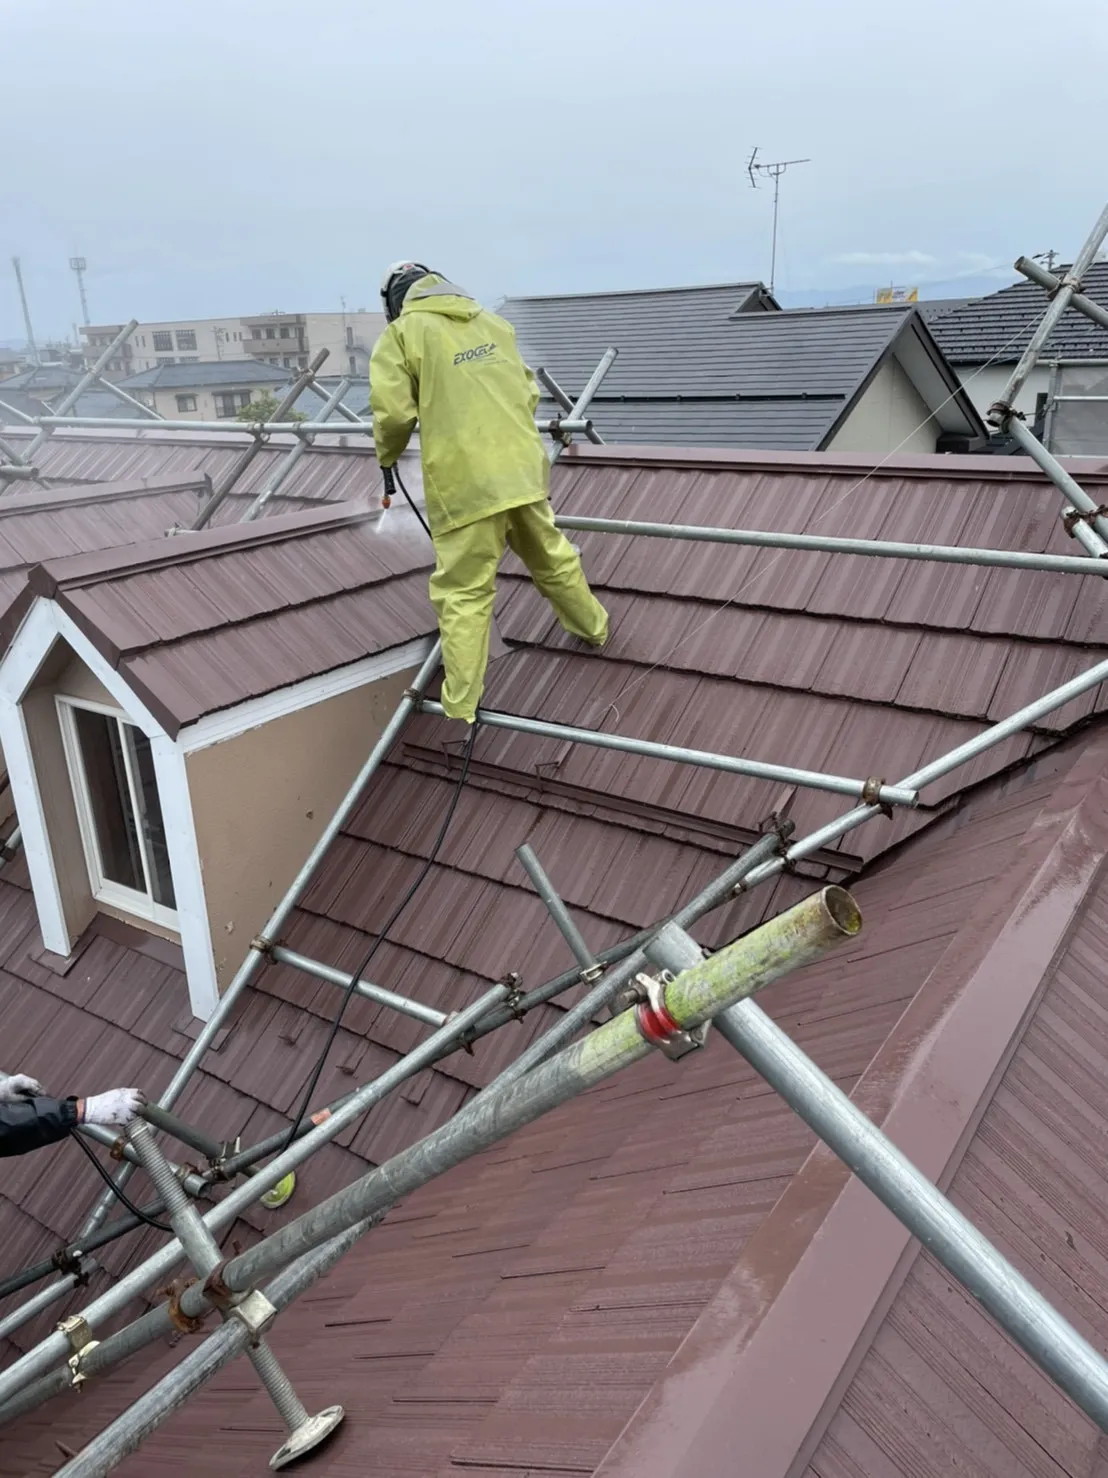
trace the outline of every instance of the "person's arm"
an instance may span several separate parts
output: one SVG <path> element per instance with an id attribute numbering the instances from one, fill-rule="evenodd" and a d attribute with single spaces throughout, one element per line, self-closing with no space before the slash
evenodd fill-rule
<path id="1" fill-rule="evenodd" d="M 0 1099 L 0 1157 L 16 1156 L 58 1142 L 83 1123 L 124 1129 L 132 1122 L 146 1102 L 146 1096 L 139 1089 L 123 1088 L 84 1098 L 53 1099 L 40 1093 L 34 1096 L 25 1093 Z"/>
<path id="2" fill-rule="evenodd" d="M 531 416 L 535 416 L 541 397 L 541 389 L 534 374 L 529 366 L 523 361 L 523 366 L 527 382 Z"/>
<path id="3" fill-rule="evenodd" d="M 394 466 L 407 446 L 418 419 L 417 389 L 406 360 L 403 343 L 395 325 L 390 325 L 376 342 L 370 359 L 370 403 L 373 425 L 373 435 L 379 464 L 383 469 Z"/>
<path id="4" fill-rule="evenodd" d="M 0 1157 L 16 1156 L 57 1142 L 65 1138 L 81 1121 L 81 1103 L 76 1098 L 58 1099 L 38 1096 L 15 1099 L 0 1103 Z"/>

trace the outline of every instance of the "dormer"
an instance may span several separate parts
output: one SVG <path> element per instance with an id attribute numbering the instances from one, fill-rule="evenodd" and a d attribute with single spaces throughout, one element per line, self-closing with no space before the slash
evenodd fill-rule
<path id="1" fill-rule="evenodd" d="M 275 904 L 287 889 L 428 651 L 435 624 L 425 589 L 431 546 L 412 518 L 395 510 L 385 518 L 348 504 L 36 565 L 0 625 L 0 734 L 44 945 L 60 958 L 73 955 L 98 914 L 106 914 L 181 945 L 193 1014 L 206 1019 Z"/>

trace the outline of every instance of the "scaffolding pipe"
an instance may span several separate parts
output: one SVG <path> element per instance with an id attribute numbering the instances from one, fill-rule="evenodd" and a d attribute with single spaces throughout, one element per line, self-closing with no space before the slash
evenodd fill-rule
<path id="1" fill-rule="evenodd" d="M 733 1004 L 714 1019 L 720 1033 L 919 1241 L 944 1269 L 960 1282 L 1025 1352 L 1103 1431 L 1108 1432 L 1108 1363 L 895 1146 L 751 999 Z M 668 925 L 646 949 L 654 965 L 675 972 L 697 967 L 703 952 L 685 932 Z"/>
<path id="2" fill-rule="evenodd" d="M 266 948 L 262 943 L 276 938 L 343 824 L 359 800 L 365 787 L 388 753 L 421 694 L 438 669 L 442 645 L 436 641 L 407 692 L 375 744 L 369 756 L 306 860 L 268 920 L 259 938 L 251 946 L 246 957 L 158 1101 L 162 1109 L 171 1110 L 191 1078 L 213 1039 L 266 958 Z M 100 1226 L 113 1205 L 114 1193 L 107 1188 L 80 1231 L 86 1236 Z M 125 1186 L 130 1170 L 126 1165 L 117 1178 L 117 1185 Z"/>
<path id="3" fill-rule="evenodd" d="M 0 477 L 14 481 L 32 481 L 37 479 L 38 475 L 37 470 L 32 466 L 0 462 Z"/>
<path id="4" fill-rule="evenodd" d="M 7 467 L 0 463 L 0 471 L 13 476 L 29 474 L 26 470 L 21 473 L 13 471 L 13 468 L 21 469 L 28 469 L 31 476 L 37 475 L 36 469 L 30 468 L 21 452 L 6 440 L 0 438 L 0 450 L 9 460 L 12 466 Z"/>
<path id="5" fill-rule="evenodd" d="M 574 404 L 570 397 L 547 370 L 540 366 L 535 371 L 536 377 L 546 390 L 550 396 L 565 412 L 569 413 L 573 412 Z M 604 441 L 595 429 L 591 428 L 586 432 L 587 439 L 594 444 L 601 445 Z"/>
<path id="6" fill-rule="evenodd" d="M 581 981 L 581 972 L 575 968 L 522 995 L 508 1006 L 500 1006 L 493 1009 L 459 1036 L 440 1047 L 431 1062 L 437 1062 L 465 1048 L 503 1026 L 519 1020 L 538 1005 L 544 1004 Z M 230 1178 L 283 1147 L 288 1141 L 288 1131 L 284 1129 L 263 1140 L 230 1156 L 221 1168 L 224 1177 Z M 654 929 L 642 931 L 599 954 L 597 958 L 603 968 L 622 960 L 639 948 L 654 933 Z M 334 1113 L 349 1101 L 353 1093 L 343 1096 L 315 1113 L 301 1125 L 295 1137 L 300 1138 L 325 1116 Z"/>
<path id="7" fill-rule="evenodd" d="M 314 444 L 314 438 L 307 433 L 312 423 L 301 423 L 299 440 L 269 477 L 264 486 L 243 514 L 240 522 L 250 522 L 260 517 L 271 498 L 296 467 L 300 460 Z M 328 423 L 331 416 L 350 386 L 350 379 L 343 378 L 327 400 L 319 415 L 319 424 Z"/>
<path id="8" fill-rule="evenodd" d="M 602 967 L 597 960 L 570 914 L 564 902 L 554 887 L 530 845 L 524 844 L 516 849 L 516 856 L 551 915 L 553 920 L 574 957 L 581 966 L 581 979 L 593 979 L 601 973 Z"/>
<path id="9" fill-rule="evenodd" d="M 1064 280 L 1027 257 L 1022 256 L 1013 264 L 1016 270 L 1052 294 L 1060 292 L 1064 286 Z M 1108 311 L 1092 299 L 1077 291 L 1072 291 L 1069 304 L 1102 327 L 1108 329 Z"/>
<path id="10" fill-rule="evenodd" d="M 266 1165 L 255 1180 L 232 1190 L 203 1216 L 204 1225 L 213 1233 L 229 1225 L 262 1194 L 387 1095 L 393 1088 L 436 1060 L 443 1046 L 464 1040 L 465 1033 L 507 997 L 508 989 L 499 982 L 383 1073 L 351 1096 L 340 1110 L 317 1116 L 309 1131 Z M 174 1238 L 81 1311 L 92 1333 L 139 1294 L 165 1276 L 182 1257 L 180 1243 Z M 66 1337 L 56 1332 L 0 1373 L 0 1402 L 5 1402 L 35 1378 L 69 1357 Z M 170 1334 L 174 1327 L 164 1304 L 145 1317 L 153 1340 Z M 7 1420 L 7 1407 L 0 1407 L 0 1421 Z"/>
<path id="11" fill-rule="evenodd" d="M 262 449 L 265 440 L 260 436 L 256 436 L 241 458 L 215 486 L 212 495 L 190 527 L 193 532 L 204 528 Z M 314 386 L 314 377 L 329 355 L 329 350 L 323 347 L 312 359 L 307 367 L 301 372 L 279 404 L 275 412 L 275 419 L 279 421 L 291 411 L 306 386 Z"/>
<path id="12" fill-rule="evenodd" d="M 880 804 L 914 807 L 918 799 L 916 792 L 905 786 L 889 786 L 877 780 L 859 780 L 666 744 L 479 708 L 476 721 L 483 726 L 506 729 L 571 743 L 576 743 L 737 774 L 789 785 L 799 785 L 857 798 L 872 798 Z M 419 706 L 425 713 L 446 716 L 440 702 L 423 700 Z"/>
<path id="13" fill-rule="evenodd" d="M 555 422 L 539 423 L 539 429 L 547 431 L 556 430 L 558 438 L 551 450 L 549 459 L 552 466 L 558 461 L 572 433 L 581 431 L 588 437 L 592 429 L 592 420 L 581 419 L 618 355 L 618 348 L 608 347 L 583 390 L 568 412 L 565 419 Z"/>
<path id="14" fill-rule="evenodd" d="M 861 913 L 848 891 L 831 885 L 739 939 L 668 986 L 658 1018 L 644 1006 L 614 1017 L 581 1042 L 573 1045 L 491 1099 L 477 1099 L 439 1129 L 301 1215 L 221 1268 L 220 1277 L 232 1292 L 243 1291 L 337 1233 L 405 1197 L 438 1176 L 652 1052 L 658 1019 L 673 1023 L 673 1030 L 693 1031 L 726 1007 L 824 955 L 861 929 Z M 183 1292 L 179 1305 L 187 1317 L 203 1312 L 208 1304 L 203 1292 L 197 1286 Z"/>
<path id="15" fill-rule="evenodd" d="M 34 417 L 2 400 L 0 400 L 0 410 L 14 417 L 19 423 L 34 426 L 35 422 Z"/>
<path id="16" fill-rule="evenodd" d="M 1009 430 L 1007 423 L 1012 414 L 1015 402 L 1040 356 L 1047 340 L 1070 302 L 1074 293 L 1080 289 L 1082 280 L 1108 233 L 1108 206 L 1106 206 L 1070 269 L 1066 274 L 996 403 L 989 410 L 988 421 L 1003 430 Z"/>
<path id="17" fill-rule="evenodd" d="M 133 1146 L 110 1129 L 96 1125 L 82 1124 L 78 1132 L 110 1149 L 134 1166 L 138 1166 L 140 1162 Z M 207 1195 L 208 1185 L 203 1177 L 174 1163 L 172 1167 L 185 1191 L 192 1197 Z"/>
<path id="18" fill-rule="evenodd" d="M 245 1350 L 252 1336 L 243 1324 L 229 1320 L 192 1352 L 57 1472 L 57 1478 L 88 1478 L 109 1473 L 219 1370 Z M 363 1234 L 371 1229 L 372 1221 L 357 1225 L 289 1266 L 263 1292 L 279 1314 L 332 1268 Z M 124 1357 L 111 1351 L 121 1337 L 114 1335 L 94 1349 L 82 1364 L 92 1374 Z M 21 1410 L 31 1409 L 31 1403 L 23 1401 Z M 56 1389 L 64 1389 L 65 1374 Z"/>
<path id="19" fill-rule="evenodd" d="M 148 1125 L 139 1118 L 128 1129 L 129 1138 L 146 1172 L 166 1205 L 171 1225 L 192 1268 L 200 1280 L 205 1280 L 221 1263 L 222 1255 L 218 1244 L 182 1191 L 172 1170 L 162 1154 Z M 264 1336 L 257 1336 L 246 1346 L 246 1354 L 286 1426 L 287 1439 L 271 1462 L 270 1467 L 283 1467 L 282 1455 L 287 1450 L 301 1455 L 324 1439 L 343 1420 L 342 1407 L 332 1407 L 315 1417 L 310 1417 Z M 224 1317 L 233 1320 L 236 1316 L 233 1308 L 223 1311 Z"/>
<path id="20" fill-rule="evenodd" d="M 167 419 L 162 416 L 154 409 L 131 395 L 119 386 L 105 378 L 99 378 L 96 383 L 97 388 L 104 390 L 123 403 L 142 412 L 147 419 L 162 423 Z"/>
<path id="21" fill-rule="evenodd" d="M 372 983 L 359 979 L 354 986 L 354 993 L 428 1025 L 439 1027 L 448 1020 L 448 1015 L 436 1009 Z M 346 990 L 350 989 L 350 974 L 281 946 L 274 946 L 270 952 L 273 960 Z"/>
<path id="22" fill-rule="evenodd" d="M 139 323 L 133 319 L 124 326 L 89 369 L 59 403 L 55 415 L 36 419 L 32 422 L 40 428 L 24 453 L 26 462 L 32 463 L 37 452 L 53 433 L 57 424 L 63 424 L 69 419 L 68 413 L 90 386 L 99 379 L 112 358 L 125 343 Z M 100 425 L 109 424 L 93 418 L 77 418 L 81 424 Z M 148 419 L 131 423 L 145 429 L 149 424 Z M 176 423 L 164 422 L 168 427 Z"/>
<path id="23" fill-rule="evenodd" d="M 1108 571 L 1094 558 L 978 548 L 844 538 L 766 530 L 743 530 L 558 514 L 554 523 L 564 531 L 595 532 L 800 551 L 831 553 L 1076 574 L 1093 574 L 1103 577 Z"/>
<path id="24" fill-rule="evenodd" d="M 297 435 L 317 433 L 338 434 L 339 429 L 334 422 L 311 421 L 301 422 L 230 423 L 226 420 L 204 421 L 166 419 L 158 424 L 158 431 L 173 431 L 211 433 L 243 432 L 248 435 L 271 435 L 280 434 Z M 150 430 L 149 420 L 79 416 L 66 413 L 59 408 L 58 412 L 31 419 L 32 423 L 44 431 L 68 428 L 119 430 Z M 586 433 L 592 421 L 580 418 L 555 421 L 536 421 L 536 429 L 543 434 L 555 430 L 571 433 Z M 358 419 L 357 427 L 368 434 L 372 434 L 372 422 Z"/>
<path id="25" fill-rule="evenodd" d="M 900 783 L 906 788 L 920 790 L 1108 679 L 1108 660 L 982 732 L 954 750 L 918 770 Z M 501 1084 L 514 1082 L 587 1026 L 625 984 L 626 964 L 603 979 L 544 1036 L 539 1038 L 482 1092 L 492 1094 Z M 884 812 L 876 804 L 866 804 L 849 811 L 787 847 L 770 860 L 759 859 L 741 876 L 744 891 L 764 883 L 798 862 L 829 847 L 851 831 Z M 675 922 L 685 928 L 719 903 L 714 902 L 690 914 L 691 904 L 675 915 Z M 757 845 L 739 863 L 754 856 Z M 626 978 L 642 967 L 640 962 Z M 778 840 L 771 836 L 762 842 Z"/>
<path id="26" fill-rule="evenodd" d="M 141 1218 L 129 1212 L 84 1238 L 76 1239 L 59 1250 L 55 1256 L 44 1259 L 5 1279 L 0 1285 L 0 1300 L 4 1299 L 57 1270 L 59 1263 L 72 1259 L 83 1260 L 91 1253 L 145 1224 Z M 141 1208 L 145 1216 L 156 1217 L 165 1209 L 159 1198 Z M 0 1325 L 0 1338 L 5 1332 Z"/>
<path id="27" fill-rule="evenodd" d="M 41 1290 L 0 1321 L 0 1340 L 6 1339 L 37 1317 L 52 1305 L 70 1294 L 79 1282 L 77 1274 L 67 1274 L 63 1279 Z M 91 1257 L 82 1262 L 81 1275 L 82 1280 L 97 1270 L 100 1265 Z M 52 1263 L 47 1266 L 46 1273 L 36 1274 L 34 1281 L 54 1270 Z"/>
<path id="28" fill-rule="evenodd" d="M 602 978 L 543 1035 L 539 1037 L 489 1084 L 462 1113 L 518 1081 L 568 1043 L 591 1023 L 647 965 L 644 948 L 640 947 Z M 783 838 L 774 832 L 762 837 L 673 915 L 674 920 L 685 929 L 747 889 L 750 878 L 767 866 L 782 850 Z"/>
<path id="29" fill-rule="evenodd" d="M 1034 434 L 1018 416 L 1012 416 L 1006 428 L 1026 454 L 1033 459 L 1071 503 L 1078 516 L 1071 519 L 1073 535 L 1092 553 L 1108 552 L 1108 522 L 1099 512 L 1099 506 Z"/>

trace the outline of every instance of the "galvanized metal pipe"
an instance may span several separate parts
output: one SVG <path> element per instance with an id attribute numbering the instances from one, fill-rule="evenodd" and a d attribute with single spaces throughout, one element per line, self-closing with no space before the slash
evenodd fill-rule
<path id="1" fill-rule="evenodd" d="M 1025 707 L 901 781 L 902 786 L 918 791 L 1108 679 L 1108 660 Z M 641 952 L 605 977 L 543 1037 L 539 1038 L 482 1092 L 491 1095 L 502 1084 L 512 1084 L 586 1027 L 643 965 L 645 955 Z M 821 851 L 866 822 L 884 813 L 876 804 L 866 804 L 849 811 L 793 843 L 773 858 L 754 857 L 760 845 L 778 842 L 776 837 L 764 838 L 734 866 L 752 862 L 741 874 L 742 889 L 750 889 L 779 875 L 785 868 Z M 702 898 L 711 895 L 711 888 L 675 916 L 675 921 L 685 929 L 724 898 L 701 907 Z"/>
<path id="2" fill-rule="evenodd" d="M 261 490 L 243 514 L 240 522 L 254 521 L 261 515 L 273 495 L 288 477 L 305 454 L 314 445 L 314 438 L 308 435 L 309 423 L 301 423 L 299 440 L 270 476 Z M 343 378 L 328 399 L 320 412 L 319 423 L 326 424 L 350 386 L 350 380 Z"/>
<path id="3" fill-rule="evenodd" d="M 436 1131 L 330 1197 L 226 1264 L 221 1275 L 232 1292 L 242 1290 L 353 1224 L 408 1195 L 432 1179 L 652 1052 L 651 1045 L 638 1027 L 635 1010 L 614 1017 L 589 1036 L 484 1102 L 479 1099 Z M 821 957 L 861 929 L 861 914 L 849 892 L 830 886 L 756 929 L 679 978 L 665 991 L 665 1008 L 681 1029 L 693 1030 L 735 1001 L 743 999 L 796 969 Z M 184 1292 L 180 1307 L 189 1314 L 203 1310 L 205 1300 L 198 1289 Z"/>
<path id="4" fill-rule="evenodd" d="M 1108 661 L 1105 661 L 990 727 L 977 736 L 906 777 L 902 783 L 923 790 L 925 786 L 944 776 L 1108 679 Z M 867 805 L 855 808 L 790 846 L 783 856 L 756 869 L 746 880 L 747 887 L 753 887 L 780 873 L 788 865 L 820 851 L 852 830 L 881 813 L 879 807 Z"/>
<path id="5" fill-rule="evenodd" d="M 41 1290 L 0 1321 L 0 1340 L 7 1338 L 33 1320 L 53 1304 L 68 1296 L 79 1283 L 75 1274 L 67 1274 L 59 1281 Z M 82 1261 L 82 1275 L 91 1275 L 99 1266 L 93 1257 Z M 54 1269 L 52 1263 L 44 1273 L 36 1274 L 36 1282 L 38 1276 L 45 1276 Z"/>
<path id="6" fill-rule="evenodd" d="M 490 1083 L 463 1112 L 520 1080 L 583 1031 L 645 967 L 647 959 L 643 948 L 639 948 L 603 977 L 542 1036 L 538 1038 Z M 674 914 L 675 921 L 687 928 L 747 888 L 751 877 L 762 871 L 782 849 L 782 841 L 775 833 L 762 837 Z"/>
<path id="7" fill-rule="evenodd" d="M 19 423 L 33 426 L 36 419 L 25 412 L 12 406 L 6 402 L 0 399 L 0 410 L 12 416 Z"/>
<path id="8" fill-rule="evenodd" d="M 1046 342 L 1062 314 L 1069 305 L 1074 292 L 1080 289 L 1081 280 L 1096 256 L 1108 232 L 1108 206 L 1106 206 L 1058 290 L 1055 294 L 996 404 L 990 408 L 988 420 L 1005 431 L 1016 400 L 1041 354 Z"/>
<path id="9" fill-rule="evenodd" d="M 1098 506 L 1093 499 L 1018 417 L 1013 416 L 1007 427 L 1007 431 L 1068 499 L 1083 517 L 1073 524 L 1073 534 L 1093 555 L 1108 554 L 1108 522 L 1097 512 Z"/>
<path id="10" fill-rule="evenodd" d="M 245 434 L 338 434 L 339 428 L 331 421 L 241 423 L 229 420 L 206 421 L 166 419 L 158 424 L 158 431 L 172 431 L 212 433 L 241 432 Z M 76 416 L 58 411 L 58 413 L 32 418 L 33 424 L 47 431 L 63 428 L 150 430 L 149 420 Z M 583 418 L 559 420 L 556 424 L 558 429 L 567 432 L 586 433 L 591 422 Z M 539 432 L 549 432 L 556 423 L 545 420 L 535 422 Z M 372 422 L 358 419 L 356 423 L 359 430 L 372 435 Z"/>
<path id="11" fill-rule="evenodd" d="M 153 408 L 148 406 L 106 378 L 98 377 L 96 384 L 96 388 L 107 392 L 123 403 L 142 412 L 147 419 L 158 422 L 163 422 L 166 418 L 162 416 Z"/>
<path id="12" fill-rule="evenodd" d="M 371 751 L 369 756 L 306 860 L 264 927 L 261 937 L 268 940 L 276 938 L 345 821 L 359 800 L 366 785 L 385 758 L 423 691 L 436 672 L 441 658 L 441 643 L 436 641 L 408 690 Z M 187 1085 L 213 1039 L 266 958 L 264 950 L 253 945 L 158 1101 L 161 1109 L 170 1110 Z M 95 1231 L 107 1216 L 114 1202 L 113 1192 L 106 1189 L 81 1230 L 82 1237 Z M 125 1166 L 115 1182 L 124 1187 L 130 1172 L 129 1167 Z"/>
<path id="13" fill-rule="evenodd" d="M 212 495 L 190 527 L 194 531 L 206 526 L 260 452 L 264 444 L 262 436 L 256 436 L 243 455 L 213 489 Z M 307 367 L 301 372 L 279 404 L 274 414 L 275 420 L 280 421 L 291 411 L 305 388 L 310 385 L 314 386 L 314 377 L 329 355 L 329 350 L 323 347 L 312 359 Z"/>
<path id="14" fill-rule="evenodd" d="M 586 385 L 564 419 L 556 422 L 558 432 L 568 435 L 581 430 L 588 436 L 592 428 L 591 420 L 581 419 L 618 355 L 618 348 L 608 347 Z M 552 446 L 549 455 L 551 466 L 557 462 L 565 448 L 566 442 L 559 439 Z M 539 430 L 549 431 L 554 429 L 555 422 L 539 423 Z"/>
<path id="15" fill-rule="evenodd" d="M 23 475 L 29 475 L 33 476 L 37 475 L 36 469 L 30 467 L 21 453 L 9 442 L 0 437 L 0 451 L 7 457 L 14 468 L 23 469 Z M 9 468 L 0 463 L 0 472 L 6 472 L 10 475 L 18 475 Z"/>
<path id="16" fill-rule="evenodd" d="M 570 397 L 547 370 L 541 366 L 535 369 L 536 377 L 551 397 L 565 412 L 570 413 L 574 410 L 574 403 Z M 602 438 L 594 428 L 590 428 L 586 433 L 587 439 L 594 444 L 604 444 Z"/>
<path id="17" fill-rule="evenodd" d="M 67 420 L 69 411 L 92 384 L 99 380 L 104 370 L 138 325 L 138 321 L 133 319 L 125 325 L 73 388 L 62 398 L 53 417 L 34 418 L 34 423 L 40 428 L 24 453 L 25 461 L 32 463 L 37 452 L 52 434 L 57 424 L 62 424 Z M 94 418 L 78 418 L 82 424 L 105 424 Z M 144 428 L 149 425 L 148 418 L 131 424 Z"/>
<path id="18" fill-rule="evenodd" d="M 840 1158 L 948 1272 L 961 1283 L 1040 1368 L 1044 1370 L 1102 1430 L 1108 1432 L 1108 1362 L 1095 1350 L 809 1058 L 753 1000 L 742 1000 L 715 1016 L 715 1027 L 801 1118 Z M 668 925 L 646 948 L 653 964 L 674 972 L 695 968 L 703 952 L 685 932 Z"/>
<path id="19" fill-rule="evenodd" d="M 890 786 L 873 781 L 865 781 L 650 741 L 635 739 L 602 731 L 532 719 L 480 708 L 476 717 L 481 725 L 527 733 L 564 742 L 577 743 L 792 785 L 799 785 L 854 797 L 872 796 L 881 804 L 914 807 L 918 799 L 915 792 L 904 786 Z M 422 700 L 420 707 L 425 712 L 438 715 L 446 714 L 440 702 Z"/>
<path id="20" fill-rule="evenodd" d="M 202 1283 L 223 1260 L 220 1248 L 194 1207 L 184 1194 L 171 1168 L 161 1152 L 147 1123 L 139 1118 L 129 1127 L 128 1137 L 150 1179 L 166 1206 L 171 1225 L 191 1266 Z M 246 1353 L 290 1434 L 310 1424 L 309 1414 L 297 1396 L 288 1378 L 263 1337 L 247 1345 Z"/>
<path id="21" fill-rule="evenodd" d="M 343 1107 L 321 1118 L 307 1133 L 260 1170 L 256 1179 L 234 1189 L 203 1215 L 204 1223 L 212 1233 L 230 1224 L 266 1190 L 270 1188 L 402 1082 L 437 1059 L 442 1047 L 465 1038 L 465 1033 L 507 997 L 507 988 L 498 983 L 378 1077 L 350 1097 Z M 80 1311 L 93 1331 L 125 1307 L 132 1297 L 159 1281 L 181 1258 L 180 1242 L 175 1238 Z M 69 1356 L 65 1337 L 55 1333 L 0 1373 L 0 1402 L 6 1402 L 32 1380 Z M 147 1316 L 159 1332 L 152 1337 L 169 1334 L 173 1327 L 164 1305 Z M 7 1417 L 6 1409 L 0 1408 L 0 1422 Z"/>
<path id="22" fill-rule="evenodd" d="M 591 977 L 602 969 L 531 847 L 525 844 L 516 849 L 516 856 L 546 907 L 574 957 L 582 969 L 583 977 Z"/>
<path id="23" fill-rule="evenodd" d="M 1058 293 L 1064 288 L 1063 279 L 1044 268 L 1037 262 L 1022 255 L 1014 264 L 1016 270 L 1051 293 Z M 1072 291 L 1069 300 L 1069 305 L 1081 312 L 1102 327 L 1108 329 L 1108 311 L 1099 304 L 1079 291 Z"/>
<path id="24" fill-rule="evenodd" d="M 37 470 L 31 466 L 0 462 L 0 477 L 15 481 L 32 481 L 37 479 L 38 475 Z"/>
<path id="25" fill-rule="evenodd" d="M 558 514 L 554 523 L 564 531 L 595 532 L 810 552 L 820 552 L 1052 572 L 1104 575 L 1108 572 L 1095 558 L 979 548 L 845 538 L 808 534 L 793 534 L 775 530 L 744 530 Z"/>
<path id="26" fill-rule="evenodd" d="M 78 1455 L 57 1472 L 56 1478 L 98 1478 L 114 1469 L 216 1372 L 245 1350 L 250 1338 L 247 1328 L 236 1322 L 225 1323 L 93 1440 Z M 290 1265 L 263 1292 L 279 1313 L 329 1271 L 374 1223 L 364 1222 Z M 93 1374 L 124 1357 L 111 1351 L 121 1336 L 112 1336 L 91 1352 L 84 1365 Z M 25 1394 L 13 1416 L 32 1408 Z M 35 1406 L 55 1391 L 40 1394 Z"/>
<path id="27" fill-rule="evenodd" d="M 429 1025 L 440 1026 L 449 1019 L 446 1013 L 367 981 L 359 978 L 354 987 L 355 994 Z M 276 946 L 270 951 L 273 961 L 286 965 L 345 990 L 350 987 L 350 974 L 281 946 Z"/>

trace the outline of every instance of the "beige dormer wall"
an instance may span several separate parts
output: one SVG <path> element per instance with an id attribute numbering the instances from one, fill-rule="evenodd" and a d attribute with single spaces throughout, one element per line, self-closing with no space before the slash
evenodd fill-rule
<path id="1" fill-rule="evenodd" d="M 218 982 L 224 990 L 243 960 L 250 945 L 297 874 L 417 672 L 414 667 L 270 721 L 233 738 L 186 754 L 186 766 Z M 375 784 L 388 783 L 382 774 Z"/>

